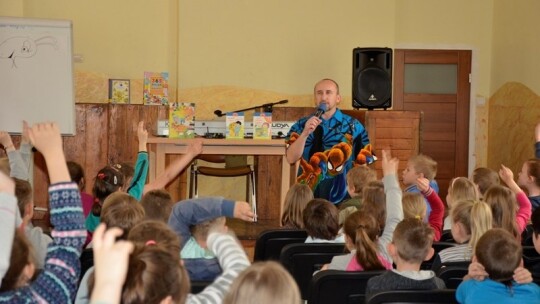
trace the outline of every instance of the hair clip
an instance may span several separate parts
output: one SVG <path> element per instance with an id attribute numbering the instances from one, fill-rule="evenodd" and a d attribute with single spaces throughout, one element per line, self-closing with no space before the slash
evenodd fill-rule
<path id="1" fill-rule="evenodd" d="M 104 180 L 106 176 L 105 173 L 98 173 L 97 177 L 102 180 Z"/>
<path id="2" fill-rule="evenodd" d="M 122 167 L 122 165 L 118 163 L 116 164 L 114 164 L 113 167 L 117 169 L 121 169 Z"/>
<path id="3" fill-rule="evenodd" d="M 421 220 L 422 219 L 420 215 L 415 215 L 415 217 L 414 218 L 418 220 Z"/>
<path id="4" fill-rule="evenodd" d="M 117 185 L 118 182 L 117 177 L 115 174 L 113 177 L 113 181 L 114 185 Z"/>
<path id="5" fill-rule="evenodd" d="M 145 246 L 157 245 L 156 241 L 154 240 L 148 240 L 145 244 Z"/>

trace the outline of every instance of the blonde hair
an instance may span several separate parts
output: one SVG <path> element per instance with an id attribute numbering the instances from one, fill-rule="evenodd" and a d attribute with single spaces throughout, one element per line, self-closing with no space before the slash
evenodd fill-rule
<path id="1" fill-rule="evenodd" d="M 385 227 L 386 215 L 386 196 L 384 191 L 384 187 L 383 183 L 378 181 L 369 182 L 368 186 L 364 187 L 362 198 L 362 205 L 359 210 L 370 214 L 378 221 L 379 229 L 382 233 Z"/>
<path id="2" fill-rule="evenodd" d="M 242 272 L 233 282 L 228 293 L 223 300 L 223 304 L 237 304 L 252 303 L 256 302 L 260 304 L 280 303 L 287 304 L 297 304 L 301 303 L 301 299 L 299 289 L 296 283 L 289 273 L 277 262 L 269 261 L 256 263 L 252 265 Z"/>
<path id="3" fill-rule="evenodd" d="M 482 235 L 487 231 L 492 228 L 492 219 L 491 210 L 487 204 L 482 201 L 466 200 L 462 200 L 453 205 L 451 209 L 451 217 L 454 223 L 461 223 L 466 232 L 469 237 L 468 246 L 474 250 L 477 242 Z"/>
<path id="4" fill-rule="evenodd" d="M 292 227 L 303 230 L 304 226 L 302 214 L 308 202 L 314 198 L 313 193 L 311 189 L 307 184 L 303 184 L 297 183 L 290 187 L 286 195 L 284 203 L 284 209 L 283 214 L 281 220 L 281 224 L 284 226 Z"/>
<path id="5" fill-rule="evenodd" d="M 493 217 L 493 228 L 503 228 L 509 232 L 517 238 L 520 238 L 520 233 L 516 221 L 516 214 L 518 206 L 514 193 L 508 188 L 501 186 L 493 186 L 486 191 L 484 201 L 490 206 Z"/>
<path id="6" fill-rule="evenodd" d="M 402 199 L 404 218 L 415 218 L 421 220 L 423 220 L 427 212 L 427 208 L 425 200 L 423 196 L 419 193 L 404 192 Z"/>
<path id="7" fill-rule="evenodd" d="M 366 166 L 356 166 L 349 170 L 346 176 L 347 184 L 354 187 L 354 191 L 357 195 L 361 195 L 363 191 L 363 188 L 371 182 L 376 180 L 377 176 L 376 175 L 376 171 Z"/>
<path id="8" fill-rule="evenodd" d="M 409 163 L 413 165 L 414 168 L 417 173 L 423 173 L 424 177 L 431 181 L 436 177 L 437 169 L 437 162 L 428 156 L 423 154 L 418 155 L 414 156 L 409 159 Z"/>
<path id="9" fill-rule="evenodd" d="M 479 199 L 478 191 L 477 191 L 476 187 L 473 182 L 468 179 L 464 177 L 458 177 L 453 179 L 450 183 L 448 191 L 448 195 L 449 195 L 451 199 L 451 203 L 453 203 L 464 200 L 471 200 L 475 201 Z M 446 203 L 450 205 L 449 202 Z"/>

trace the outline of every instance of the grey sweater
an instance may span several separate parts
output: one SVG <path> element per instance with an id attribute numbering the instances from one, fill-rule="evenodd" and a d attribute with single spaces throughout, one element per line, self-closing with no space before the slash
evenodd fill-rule
<path id="1" fill-rule="evenodd" d="M 375 294 L 381 292 L 395 290 L 424 290 L 445 289 L 446 287 L 444 281 L 437 277 L 433 271 L 403 272 L 401 273 L 395 270 L 393 270 L 369 279 L 366 289 L 366 299 L 370 299 Z"/>

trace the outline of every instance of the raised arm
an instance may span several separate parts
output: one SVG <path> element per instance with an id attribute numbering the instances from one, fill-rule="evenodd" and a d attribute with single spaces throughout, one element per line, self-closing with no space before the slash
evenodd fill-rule
<path id="1" fill-rule="evenodd" d="M 147 147 L 148 133 L 144 125 L 144 121 L 140 121 L 138 125 L 137 134 L 139 145 L 139 150 L 133 178 L 127 192 L 132 196 L 138 200 L 140 200 L 143 194 L 144 185 L 145 185 L 148 172 L 149 163 L 148 158 Z"/>
<path id="2" fill-rule="evenodd" d="M 10 259 L 16 224 L 15 222 L 16 214 L 19 213 L 17 205 L 17 200 L 15 196 L 15 185 L 14 181 L 2 172 L 0 170 L 0 224 L 0 244 L 2 244 L 0 251 L 0 281 L 1 281 L 9 268 L 10 264 Z"/>
<path id="3" fill-rule="evenodd" d="M 8 157 L 10 168 L 10 176 L 16 178 L 27 181 L 29 180 L 29 170 L 28 165 L 29 164 L 25 163 L 20 151 L 15 149 L 15 147 L 13 143 L 10 135 L 6 132 L 0 130 L 0 144 L 2 144 Z"/>
<path id="4" fill-rule="evenodd" d="M 527 196 L 524 192 L 517 184 L 514 180 L 514 176 L 512 170 L 502 164 L 499 171 L 499 175 L 501 179 L 510 189 L 516 195 L 516 199 L 518 203 L 519 207 L 518 211 L 516 214 L 516 221 L 520 233 L 523 232 L 531 216 L 532 210 L 531 203 Z"/>
<path id="5" fill-rule="evenodd" d="M 202 152 L 203 146 L 202 139 L 195 139 L 188 145 L 186 153 L 182 157 L 175 160 L 170 165 L 166 167 L 165 171 L 161 174 L 152 182 L 144 186 L 144 193 L 157 189 L 163 188 L 171 182 L 175 178 Z"/>
<path id="6" fill-rule="evenodd" d="M 428 221 L 430 225 L 434 231 L 434 235 L 433 240 L 439 242 L 442 232 L 444 213 L 444 204 L 441 199 L 431 186 L 430 188 L 429 180 L 425 178 L 417 178 L 417 186 L 418 188 L 427 200 L 431 207 L 431 212 Z"/>

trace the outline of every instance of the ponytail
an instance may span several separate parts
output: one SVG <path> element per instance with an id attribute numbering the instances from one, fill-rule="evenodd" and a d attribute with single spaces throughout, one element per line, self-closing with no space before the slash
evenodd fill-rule
<path id="1" fill-rule="evenodd" d="M 492 228 L 492 213 L 490 207 L 485 202 L 481 201 L 477 201 L 471 208 L 470 217 L 471 218 L 470 223 L 471 236 L 469 241 L 469 245 L 473 250 L 473 254 L 475 254 L 476 245 L 481 236 L 486 232 Z"/>
<path id="2" fill-rule="evenodd" d="M 344 224 L 344 229 L 345 233 L 350 239 L 355 241 L 356 257 L 358 264 L 361 265 L 364 270 L 384 270 L 385 268 L 379 259 L 376 241 L 379 234 L 379 227 L 377 222 L 373 216 L 357 211 L 348 216 Z"/>

